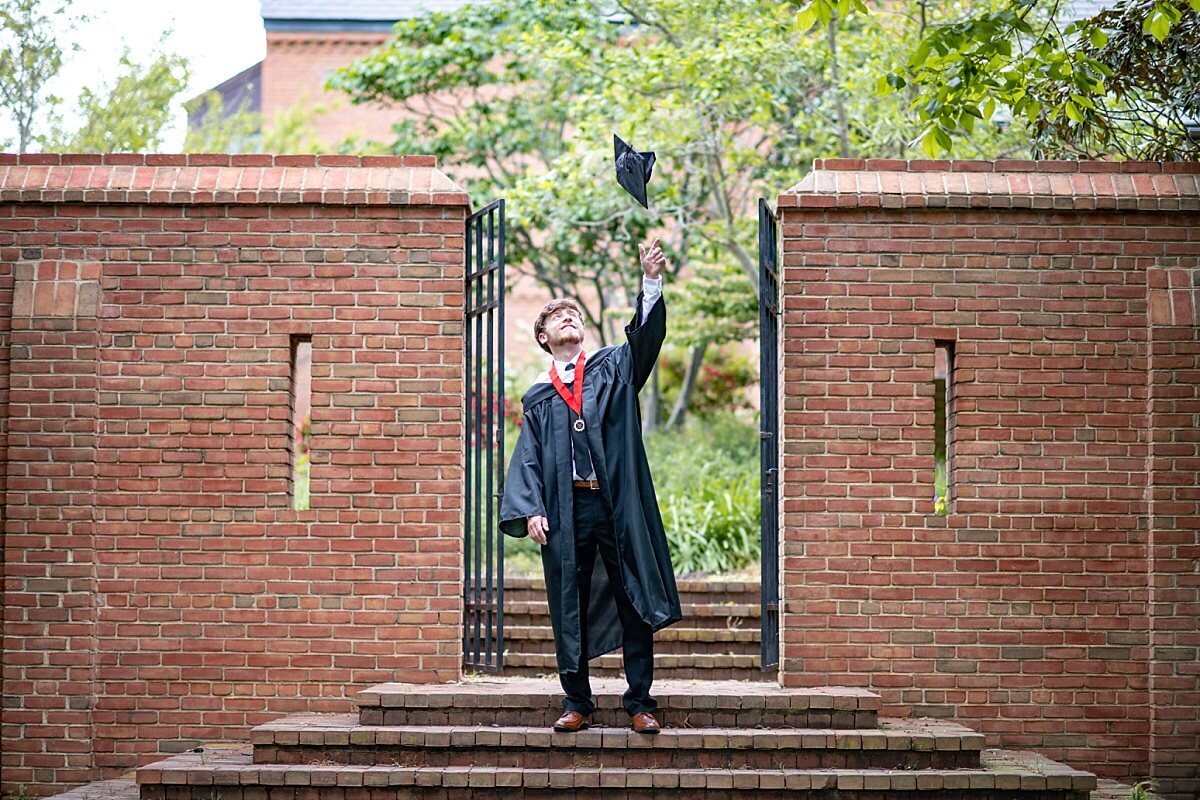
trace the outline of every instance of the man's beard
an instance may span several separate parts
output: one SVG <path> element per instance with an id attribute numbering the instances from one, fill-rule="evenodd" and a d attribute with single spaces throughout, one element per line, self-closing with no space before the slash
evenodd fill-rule
<path id="1" fill-rule="evenodd" d="M 583 339 L 583 335 L 582 331 L 572 328 L 567 329 L 561 329 L 550 335 L 548 343 L 550 347 L 560 347 L 566 345 L 577 344 L 581 344 Z"/>

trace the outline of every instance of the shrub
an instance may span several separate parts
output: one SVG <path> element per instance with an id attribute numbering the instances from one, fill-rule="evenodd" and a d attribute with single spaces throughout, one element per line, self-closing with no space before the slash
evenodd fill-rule
<path id="1" fill-rule="evenodd" d="M 736 352 L 732 344 L 717 348 L 710 348 L 701 366 L 699 375 L 688 409 L 689 416 L 710 417 L 752 408 L 744 389 L 757 381 L 757 366 L 751 359 Z M 661 409 L 664 415 L 670 412 L 679 396 L 689 356 L 688 348 L 667 346 L 663 350 L 658 363 L 659 382 L 662 399 Z"/>
<path id="2" fill-rule="evenodd" d="M 675 573 L 728 573 L 757 565 L 760 555 L 760 515 L 758 435 L 754 418 L 744 419 L 730 413 L 702 419 L 690 419 L 681 432 L 661 432 L 648 435 L 645 442 Z M 541 572 L 540 546 L 528 538 L 504 541 L 507 573 Z"/>
<path id="3" fill-rule="evenodd" d="M 733 572 L 757 564 L 760 554 L 760 513 L 758 439 L 755 424 L 732 414 L 723 414 L 704 419 L 690 419 L 681 432 L 660 432 L 647 437 L 646 444 L 675 571 L 680 574 L 696 572 L 717 573 Z"/>

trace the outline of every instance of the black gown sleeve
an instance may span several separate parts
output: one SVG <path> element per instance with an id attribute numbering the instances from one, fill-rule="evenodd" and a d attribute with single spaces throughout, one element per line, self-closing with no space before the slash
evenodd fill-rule
<path id="1" fill-rule="evenodd" d="M 544 479 L 541 461 L 539 435 L 537 420 L 527 412 L 524 417 L 520 432 L 509 465 L 500 510 L 500 528 L 503 533 L 514 538 L 520 538 L 528 535 L 526 519 L 531 516 L 547 516 L 544 501 Z"/>
<path id="2" fill-rule="evenodd" d="M 635 306 L 634 316 L 625 330 L 632 363 L 632 379 L 636 390 L 640 392 L 648 379 L 657 361 L 666 333 L 666 315 L 663 297 L 659 297 L 643 322 L 641 315 L 643 294 L 639 293 Z"/>

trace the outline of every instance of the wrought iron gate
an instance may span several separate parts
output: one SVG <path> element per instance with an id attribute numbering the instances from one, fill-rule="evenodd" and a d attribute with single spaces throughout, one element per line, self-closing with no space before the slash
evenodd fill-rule
<path id="1" fill-rule="evenodd" d="M 779 646 L 778 469 L 779 410 L 778 395 L 778 323 L 779 317 L 777 235 L 777 220 L 765 199 L 759 200 L 760 336 L 760 438 L 761 484 L 761 664 L 763 671 L 776 667 L 779 661 Z"/>
<path id="2" fill-rule="evenodd" d="M 466 445 L 464 483 L 464 666 L 498 672 L 503 662 L 503 540 L 497 522 L 504 475 L 504 252 L 505 201 L 501 198 L 471 216 L 466 222 L 464 420 Z"/>

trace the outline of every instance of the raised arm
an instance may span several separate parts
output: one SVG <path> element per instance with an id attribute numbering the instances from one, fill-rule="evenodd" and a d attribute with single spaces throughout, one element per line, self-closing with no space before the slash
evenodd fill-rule
<path id="1" fill-rule="evenodd" d="M 644 385 L 657 361 L 666 334 L 666 319 L 665 306 L 662 300 L 662 274 L 667 262 L 656 237 L 649 250 L 639 243 L 643 276 L 643 287 L 633 319 L 626 328 L 626 335 L 631 354 L 633 383 L 639 392 Z"/>

